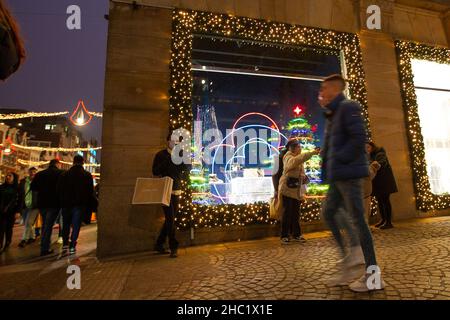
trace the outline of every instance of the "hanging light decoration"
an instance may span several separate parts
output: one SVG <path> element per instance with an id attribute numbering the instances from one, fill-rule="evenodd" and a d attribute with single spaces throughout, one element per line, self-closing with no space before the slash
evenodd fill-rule
<path id="1" fill-rule="evenodd" d="M 9 137 L 7 138 L 6 138 L 4 146 L 2 147 L 4 155 L 10 155 L 13 151 L 13 143 L 10 137 Z"/>
<path id="2" fill-rule="evenodd" d="M 80 99 L 76 108 L 72 114 L 70 118 L 71 121 L 74 125 L 79 126 L 83 126 L 87 124 L 92 120 L 92 116 L 85 106 L 83 101 L 81 100 Z"/>

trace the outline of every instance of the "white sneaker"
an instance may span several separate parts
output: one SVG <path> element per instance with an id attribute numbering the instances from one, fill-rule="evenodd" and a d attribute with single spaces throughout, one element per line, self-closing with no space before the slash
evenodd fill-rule
<path id="1" fill-rule="evenodd" d="M 348 268 L 353 267 L 359 265 L 364 265 L 365 263 L 364 255 L 360 246 L 356 246 L 358 247 L 352 247 L 350 250 L 350 254 L 346 257 L 345 262 L 345 264 Z"/>
<path id="2" fill-rule="evenodd" d="M 349 285 L 349 289 L 355 292 L 366 292 L 378 290 L 383 290 L 385 287 L 385 283 L 382 279 L 380 274 L 380 280 L 381 280 L 379 285 L 377 288 L 374 284 L 370 284 L 370 289 L 368 286 L 367 281 L 370 275 L 368 274 L 364 274 L 364 275 L 360 277 L 360 278 Z"/>
<path id="3" fill-rule="evenodd" d="M 284 237 L 284 238 L 281 239 L 281 244 L 289 244 L 290 242 L 289 238 Z"/>
<path id="4" fill-rule="evenodd" d="M 348 285 L 356 279 L 358 278 L 358 277 L 361 273 L 361 268 L 343 268 L 339 273 L 328 280 L 328 284 L 331 286 L 341 286 Z"/>
<path id="5" fill-rule="evenodd" d="M 302 236 L 304 235 L 302 235 L 298 237 L 294 237 L 292 241 L 298 242 L 302 242 L 302 243 L 306 242 L 306 239 Z"/>

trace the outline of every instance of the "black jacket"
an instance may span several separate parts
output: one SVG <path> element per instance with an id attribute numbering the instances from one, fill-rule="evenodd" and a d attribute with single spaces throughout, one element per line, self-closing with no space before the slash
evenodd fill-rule
<path id="1" fill-rule="evenodd" d="M 80 165 L 74 165 L 67 171 L 61 174 L 58 180 L 57 188 L 57 192 L 61 208 L 67 208 L 80 206 L 90 208 L 94 199 L 94 188 L 92 175 L 88 172 Z"/>
<path id="2" fill-rule="evenodd" d="M 181 190 L 181 181 L 183 177 L 183 173 L 187 170 L 187 165 L 183 164 L 178 165 L 174 164 L 171 158 L 171 154 L 166 149 L 158 152 L 155 156 L 153 161 L 152 172 L 154 176 L 161 177 L 171 177 L 173 180 L 173 186 L 172 190 Z"/>
<path id="3" fill-rule="evenodd" d="M 59 169 L 55 166 L 50 166 L 50 167 L 36 174 L 31 184 L 32 190 L 37 192 L 37 204 L 40 209 L 45 208 L 59 208 L 59 202 L 57 192 L 57 186 L 58 180 L 63 171 Z"/>
<path id="4" fill-rule="evenodd" d="M 367 177 L 369 176 L 369 170 L 365 145 L 367 139 L 364 121 L 361 115 L 361 106 L 355 101 L 346 99 L 344 95 L 340 93 L 330 104 L 325 107 L 328 109 L 328 123 L 324 138 L 324 144 L 322 152 L 322 180 L 329 182 Z"/>
<path id="5" fill-rule="evenodd" d="M 36 209 L 38 208 L 37 199 L 38 196 L 36 191 L 31 190 L 31 183 L 30 186 L 30 191 L 26 192 L 25 188 L 25 184 L 27 177 L 20 181 L 19 187 L 18 204 L 18 210 L 21 211 L 27 208 L 25 201 L 27 193 L 29 192 L 31 193 L 32 197 L 32 205 L 27 209 Z"/>
<path id="6" fill-rule="evenodd" d="M 396 183 L 393 172 L 387 157 L 385 150 L 383 148 L 379 148 L 370 153 L 370 157 L 371 161 L 377 161 L 381 166 L 372 182 L 372 195 L 375 196 L 379 195 L 395 193 L 398 191 Z"/>
<path id="7" fill-rule="evenodd" d="M 18 210 L 18 195 L 19 195 L 17 182 L 11 185 L 5 183 L 0 186 L 0 215 L 13 215 L 20 210 Z"/>

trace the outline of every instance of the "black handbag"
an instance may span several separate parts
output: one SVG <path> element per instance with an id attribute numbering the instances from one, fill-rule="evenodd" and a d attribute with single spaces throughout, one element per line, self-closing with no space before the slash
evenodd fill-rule
<path id="1" fill-rule="evenodd" d="M 293 177 L 288 177 L 287 182 L 288 189 L 289 188 L 299 188 L 300 186 L 300 179 L 298 178 Z"/>

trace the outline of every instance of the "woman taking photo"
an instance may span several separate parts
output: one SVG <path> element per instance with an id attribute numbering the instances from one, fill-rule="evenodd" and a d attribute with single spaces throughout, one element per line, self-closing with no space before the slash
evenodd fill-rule
<path id="1" fill-rule="evenodd" d="M 9 247 L 11 243 L 13 230 L 18 203 L 18 178 L 16 174 L 11 172 L 6 175 L 5 181 L 0 187 L 0 252 L 4 251 Z"/>
<path id="2" fill-rule="evenodd" d="M 392 221 L 392 209 L 390 201 L 390 194 L 398 192 L 396 182 L 384 148 L 378 146 L 373 142 L 366 143 L 366 149 L 370 156 L 370 161 L 379 163 L 380 167 L 372 181 L 372 195 L 377 199 L 379 210 L 381 217 L 381 221 L 374 226 L 381 229 L 388 229 L 393 228 Z"/>
<path id="3" fill-rule="evenodd" d="M 301 147 L 298 140 L 290 140 L 286 146 L 287 152 L 283 158 L 283 173 L 279 182 L 279 197 L 281 197 L 282 203 L 284 209 L 283 214 L 282 221 L 281 244 L 287 244 L 290 242 L 289 233 L 292 233 L 294 241 L 304 242 L 305 240 L 301 234 L 299 219 L 300 217 L 300 204 L 304 199 L 306 192 L 306 186 L 308 179 L 305 173 L 303 164 L 313 156 L 319 154 L 320 149 L 318 148 L 314 151 L 305 153 L 301 153 Z"/>

